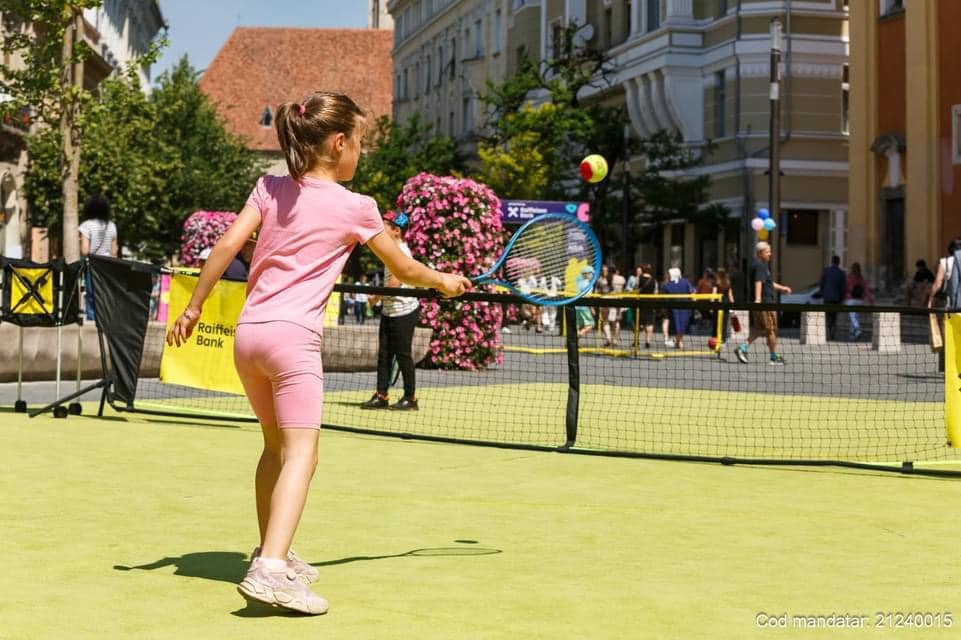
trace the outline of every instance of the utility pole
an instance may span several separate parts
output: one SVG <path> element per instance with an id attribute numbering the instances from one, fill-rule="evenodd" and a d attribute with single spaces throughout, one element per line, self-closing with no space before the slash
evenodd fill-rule
<path id="1" fill-rule="evenodd" d="M 781 268 L 782 245 L 781 247 L 782 230 L 780 187 L 780 69 L 782 42 L 781 22 L 776 18 L 770 21 L 771 44 L 770 59 L 770 91 L 769 158 L 769 210 L 771 217 L 778 225 L 775 232 L 777 236 L 776 251 L 777 269 L 776 280 L 782 279 Z"/>

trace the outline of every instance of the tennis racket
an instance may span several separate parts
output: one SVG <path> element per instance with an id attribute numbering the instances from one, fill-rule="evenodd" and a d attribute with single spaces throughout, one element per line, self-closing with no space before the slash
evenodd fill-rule
<path id="1" fill-rule="evenodd" d="M 510 239 L 503 253 L 488 271 L 471 279 L 474 284 L 493 284 L 506 288 L 520 297 L 538 305 L 559 306 L 573 302 L 592 291 L 599 275 L 601 263 L 601 250 L 596 236 L 588 226 L 573 216 L 562 214 L 545 214 L 532 219 L 519 228 Z"/>

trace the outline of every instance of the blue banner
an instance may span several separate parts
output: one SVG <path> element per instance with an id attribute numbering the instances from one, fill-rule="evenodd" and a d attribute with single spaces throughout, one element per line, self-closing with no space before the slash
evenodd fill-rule
<path id="1" fill-rule="evenodd" d="M 550 213 L 573 215 L 583 222 L 589 222 L 590 216 L 590 204 L 581 202 L 547 201 L 501 200 L 501 219 L 504 224 L 518 224 L 523 223 L 537 216 Z"/>

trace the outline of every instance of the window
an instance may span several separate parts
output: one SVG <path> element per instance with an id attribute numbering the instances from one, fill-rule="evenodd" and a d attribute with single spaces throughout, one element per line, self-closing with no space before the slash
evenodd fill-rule
<path id="1" fill-rule="evenodd" d="M 725 136 L 726 114 L 726 94 L 725 73 L 723 70 L 715 73 L 714 108 L 715 124 L 715 138 L 722 138 Z"/>
<path id="2" fill-rule="evenodd" d="M 431 85 L 433 80 L 432 71 L 431 57 L 429 54 L 426 58 L 426 69 L 425 73 L 424 94 L 430 94 Z"/>
<path id="3" fill-rule="evenodd" d="M 408 69 L 403 69 L 403 77 L 401 94 L 401 98 L 406 99 L 408 96 Z"/>
<path id="4" fill-rule="evenodd" d="M 414 98 L 419 97 L 420 93 L 421 75 L 421 71 L 420 62 L 415 63 L 414 80 Z"/>
<path id="5" fill-rule="evenodd" d="M 818 245 L 818 229 L 819 211 L 790 210 L 785 212 L 787 220 L 787 244 L 792 245 Z"/>
<path id="6" fill-rule="evenodd" d="M 502 48 L 501 41 L 501 34 L 502 14 L 500 9 L 496 9 L 494 17 L 492 40 L 492 54 L 499 54 Z"/>
<path id="7" fill-rule="evenodd" d="M 551 24 L 551 50 L 550 54 L 553 59 L 558 59 L 562 55 L 563 37 L 563 28 L 560 22 L 557 21 Z"/>
<path id="8" fill-rule="evenodd" d="M 900 12 L 904 10 L 904 0 L 879 0 L 880 5 L 879 8 L 879 15 L 883 16 Z"/>
<path id="9" fill-rule="evenodd" d="M 632 32 L 633 16 L 633 12 L 634 4 L 633 0 L 624 0 L 624 9 L 623 13 L 625 17 L 625 31 L 628 35 Z"/>
<path id="10" fill-rule="evenodd" d="M 483 29 L 481 20 L 476 20 L 474 27 L 475 38 L 474 57 L 483 57 Z"/>
<path id="11" fill-rule="evenodd" d="M 660 0 L 647 0 L 647 32 L 654 31 L 660 27 Z"/>
<path id="12" fill-rule="evenodd" d="M 463 50 L 462 59 L 465 60 L 469 59 L 473 57 L 472 53 L 470 49 L 471 43 L 471 28 L 466 28 L 464 33 Z"/>
<path id="13" fill-rule="evenodd" d="M 448 133 L 449 137 L 454 137 L 455 135 L 454 125 L 455 121 L 455 115 L 454 111 L 449 111 L 448 128 Z"/>
<path id="14" fill-rule="evenodd" d="M 607 46 L 613 46 L 614 42 L 613 23 L 613 10 L 610 6 L 604 9 L 603 18 L 603 43 Z"/>
<path id="15" fill-rule="evenodd" d="M 473 99 L 469 96 L 465 96 L 462 101 L 462 116 L 463 120 L 462 125 L 462 131 L 465 133 L 469 132 L 473 130 Z"/>
<path id="16" fill-rule="evenodd" d="M 449 68 L 449 78 L 453 80 L 456 76 L 456 65 L 457 47 L 457 43 L 456 38 L 451 40 L 450 54 L 451 53 Z"/>
<path id="17" fill-rule="evenodd" d="M 728 8 L 728 4 L 727 0 L 719 0 L 718 7 L 718 11 L 717 18 L 723 17 L 727 14 Z"/>
<path id="18" fill-rule="evenodd" d="M 841 100 L 841 129 L 842 133 L 849 133 L 849 95 L 850 91 L 849 74 L 849 65 L 845 64 L 842 71 Z"/>
<path id="19" fill-rule="evenodd" d="M 442 84 L 444 75 L 443 73 L 444 69 L 443 62 L 444 58 L 443 51 L 443 46 L 438 46 L 437 52 L 438 68 L 438 74 L 436 82 L 438 86 Z"/>
<path id="20" fill-rule="evenodd" d="M 262 127 L 267 128 L 271 128 L 273 116 L 269 105 L 264 108 L 259 122 Z"/>
<path id="21" fill-rule="evenodd" d="M 952 106 L 952 150 L 953 164 L 957 165 L 961 163 L 961 104 Z"/>

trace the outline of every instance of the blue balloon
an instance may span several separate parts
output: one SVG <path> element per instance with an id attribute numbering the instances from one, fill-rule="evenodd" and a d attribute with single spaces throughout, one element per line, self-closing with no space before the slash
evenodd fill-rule
<path id="1" fill-rule="evenodd" d="M 757 217 L 761 218 L 763 220 L 770 219 L 770 214 L 767 208 L 760 208 L 757 213 Z"/>
<path id="2" fill-rule="evenodd" d="M 763 224 L 764 222 L 764 227 L 767 231 L 771 231 L 775 229 L 776 225 L 775 221 L 769 217 L 763 220 Z"/>

